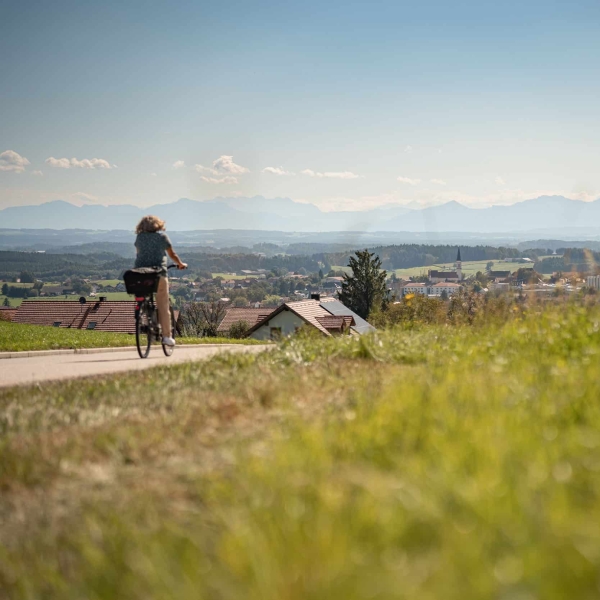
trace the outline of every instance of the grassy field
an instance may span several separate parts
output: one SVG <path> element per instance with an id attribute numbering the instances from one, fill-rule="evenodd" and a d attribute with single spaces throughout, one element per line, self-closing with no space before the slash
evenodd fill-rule
<path id="1" fill-rule="evenodd" d="M 109 279 L 105 280 L 96 280 L 92 282 L 94 284 L 104 286 L 108 286 L 115 287 L 119 284 L 123 283 L 123 279 Z"/>
<path id="2" fill-rule="evenodd" d="M 600 547 L 600 310 L 573 307 L 477 328 L 432 328 L 386 332 L 365 338 L 293 340 L 264 355 L 222 357 L 206 362 L 104 378 L 0 391 L 0 597 L 31 599 L 217 599 L 222 600 L 443 599 L 590 599 L 599 597 Z"/>
<path id="3" fill-rule="evenodd" d="M 430 269 L 449 270 L 454 270 L 454 263 L 440 263 L 429 266 L 424 266 L 401 269 L 387 272 L 390 273 L 395 272 L 397 277 L 409 278 L 416 276 L 426 275 Z M 465 276 L 475 275 L 478 271 L 485 272 L 488 261 L 462 261 L 462 271 Z M 512 272 L 522 268 L 532 268 L 532 264 L 512 262 L 492 261 L 494 263 L 493 270 L 497 270 L 501 271 L 508 270 Z M 332 266 L 332 270 L 338 270 L 351 273 L 350 267 L 336 266 Z"/>
<path id="4" fill-rule="evenodd" d="M 88 348 L 102 348 L 135 346 L 135 336 L 126 334 L 49 327 L 45 326 L 20 324 L 0 321 L 0 352 Z M 254 344 L 259 342 L 253 340 L 234 340 L 226 338 L 178 338 L 178 344 L 236 343 Z"/>
<path id="5" fill-rule="evenodd" d="M 226 280 L 236 280 L 251 279 L 258 277 L 255 275 L 237 275 L 233 273 L 212 273 L 213 279 L 219 277 L 220 277 Z"/>
<path id="6" fill-rule="evenodd" d="M 9 298 L 10 303 L 12 307 L 18 307 L 22 303 L 23 299 L 21 298 Z M 3 306 L 4 302 L 4 301 L 6 297 L 2 295 L 0 295 L 0 306 Z"/>

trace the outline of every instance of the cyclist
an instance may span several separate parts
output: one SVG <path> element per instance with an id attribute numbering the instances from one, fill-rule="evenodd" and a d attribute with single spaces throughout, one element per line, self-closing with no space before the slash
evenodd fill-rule
<path id="1" fill-rule="evenodd" d="M 135 243 L 137 254 L 134 268 L 155 267 L 160 269 L 159 281 L 157 291 L 157 303 L 158 317 L 162 332 L 162 344 L 169 346 L 175 346 L 175 341 L 172 336 L 169 306 L 169 290 L 167 272 L 167 254 L 177 265 L 178 269 L 187 269 L 187 264 L 182 262 L 172 247 L 171 241 L 165 232 L 165 222 L 156 216 L 149 215 L 142 218 L 136 228 L 137 237 Z"/>

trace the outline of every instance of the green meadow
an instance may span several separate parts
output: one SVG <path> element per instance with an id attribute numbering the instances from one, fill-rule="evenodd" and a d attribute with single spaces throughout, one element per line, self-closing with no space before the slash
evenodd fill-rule
<path id="1" fill-rule="evenodd" d="M 91 348 L 105 348 L 135 346 L 135 336 L 129 334 L 92 331 L 15 323 L 0 321 L 0 352 L 7 352 Z M 259 343 L 254 340 L 244 339 L 212 338 L 180 337 L 177 340 L 179 344 L 234 343 L 243 343 L 248 344 Z M 10 368 L 10 362 L 0 363 L 0 368 Z"/>
<path id="2" fill-rule="evenodd" d="M 393 271 L 398 278 L 407 278 L 425 275 L 425 277 L 430 269 L 454 271 L 454 263 L 438 263 L 428 266 L 422 266 L 403 269 L 397 269 L 389 272 L 390 276 Z M 462 267 L 463 275 L 468 277 L 475 274 L 479 271 L 486 273 L 486 266 L 489 261 L 484 260 L 482 261 L 462 261 Z M 491 260 L 494 263 L 493 270 L 502 271 L 510 270 L 512 273 L 520 268 L 532 268 L 532 263 L 505 262 L 498 260 Z M 331 266 L 333 270 L 346 272 L 350 273 L 350 268 L 341 266 Z"/>
<path id="3" fill-rule="evenodd" d="M 600 309 L 570 305 L 516 314 L 512 319 L 475 326 L 443 326 L 388 330 L 363 338 L 300 337 L 258 356 L 223 356 L 210 361 L 113 376 L 0 391 L 0 596 L 23 599 L 217 599 L 222 600 L 441 599 L 591 599 L 599 596 L 600 548 Z"/>

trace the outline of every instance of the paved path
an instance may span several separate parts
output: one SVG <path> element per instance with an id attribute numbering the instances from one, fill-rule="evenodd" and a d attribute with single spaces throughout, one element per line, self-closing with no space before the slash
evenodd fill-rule
<path id="1" fill-rule="evenodd" d="M 89 354 L 56 354 L 0 359 L 0 387 L 4 387 L 39 382 L 145 369 L 158 366 L 206 359 L 219 353 L 228 352 L 260 352 L 269 346 L 249 345 L 198 345 L 177 347 L 171 357 L 165 357 L 160 346 L 153 346 L 149 358 L 140 359 L 135 348 L 103 351 Z"/>

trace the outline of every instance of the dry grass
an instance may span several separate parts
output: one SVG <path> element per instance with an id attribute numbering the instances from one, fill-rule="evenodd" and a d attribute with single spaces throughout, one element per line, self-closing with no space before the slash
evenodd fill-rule
<path id="1" fill-rule="evenodd" d="M 576 305 L 475 327 L 429 327 L 387 332 L 358 340 L 297 339 L 260 356 L 239 355 L 119 376 L 0 391 L 0 518 L 0 594 L 10 598 L 141 598 L 279 599 L 448 598 L 553 599 L 597 597 L 600 562 L 600 416 L 599 397 L 600 310 Z"/>

